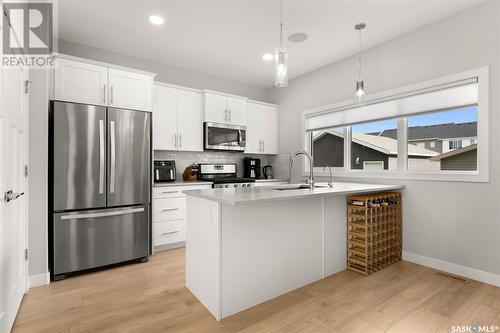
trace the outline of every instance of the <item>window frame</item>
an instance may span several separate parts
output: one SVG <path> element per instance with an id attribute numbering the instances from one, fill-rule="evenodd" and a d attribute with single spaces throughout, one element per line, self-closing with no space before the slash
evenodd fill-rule
<path id="1" fill-rule="evenodd" d="M 442 171 L 408 170 L 407 133 L 407 119 L 410 115 L 399 118 L 388 118 L 398 120 L 398 170 L 371 171 L 351 169 L 351 152 L 350 148 L 352 139 L 351 125 L 339 125 L 334 127 L 344 127 L 344 167 L 331 168 L 336 178 L 373 178 L 441 181 L 466 182 L 489 182 L 489 71 L 489 67 L 483 67 L 478 69 L 463 72 L 416 84 L 365 96 L 363 102 L 375 101 L 416 91 L 430 90 L 434 87 L 477 77 L 478 87 L 478 99 L 477 108 L 478 112 L 477 129 L 478 133 L 477 138 L 478 145 L 477 150 L 477 171 Z M 310 152 L 312 142 L 310 133 L 306 131 L 306 118 L 312 115 L 327 112 L 350 112 L 349 107 L 354 108 L 360 106 L 358 101 L 351 99 L 342 102 L 302 111 L 302 125 L 301 132 L 303 149 Z M 327 177 L 329 172 L 320 167 L 314 167 L 314 175 Z M 302 164 L 302 175 L 306 178 L 309 174 L 309 166 L 304 160 Z M 377 120 L 371 119 L 365 122 L 371 122 Z M 444 110 L 435 110 L 436 113 Z"/>

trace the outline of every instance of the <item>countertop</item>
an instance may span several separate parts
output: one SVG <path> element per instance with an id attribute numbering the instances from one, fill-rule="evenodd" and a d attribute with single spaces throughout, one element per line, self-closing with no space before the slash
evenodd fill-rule
<path id="1" fill-rule="evenodd" d="M 154 187 L 164 187 L 179 186 L 198 185 L 212 185 L 213 183 L 214 182 L 206 181 L 189 181 L 177 180 L 173 182 L 166 182 L 158 183 L 154 183 Z"/>
<path id="2" fill-rule="evenodd" d="M 256 179 L 255 181 L 260 183 L 271 182 L 288 182 L 288 179 L 284 179 L 280 178 L 274 179 L 275 178 L 271 179 Z"/>
<path id="3" fill-rule="evenodd" d="M 403 189 L 404 185 L 394 185 L 372 184 L 357 183 L 335 182 L 333 188 L 325 187 L 317 188 L 313 190 L 305 189 L 281 190 L 276 190 L 273 186 L 253 188 L 234 188 L 214 189 L 194 190 L 184 191 L 185 194 L 210 200 L 233 206 L 257 203 L 261 203 L 268 202 L 272 200 L 281 200 L 307 198 L 316 196 L 339 195 L 385 191 Z"/>

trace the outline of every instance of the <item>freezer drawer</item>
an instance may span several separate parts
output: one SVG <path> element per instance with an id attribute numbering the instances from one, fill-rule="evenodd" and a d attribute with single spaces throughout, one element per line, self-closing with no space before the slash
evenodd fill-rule
<path id="1" fill-rule="evenodd" d="M 119 208 L 92 210 L 68 213 L 53 213 L 54 233 L 53 275 L 57 275 L 121 262 L 148 256 L 148 227 L 148 210 L 145 205 Z"/>

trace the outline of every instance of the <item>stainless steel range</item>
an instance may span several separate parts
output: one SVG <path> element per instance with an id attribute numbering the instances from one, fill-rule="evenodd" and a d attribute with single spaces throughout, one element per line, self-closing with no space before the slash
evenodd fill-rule
<path id="1" fill-rule="evenodd" d="M 212 181 L 213 183 L 212 188 L 229 188 L 248 187 L 252 187 L 255 180 L 248 178 L 237 178 L 237 171 L 236 164 L 214 163 L 216 164 L 199 164 L 198 179 L 201 180 Z"/>

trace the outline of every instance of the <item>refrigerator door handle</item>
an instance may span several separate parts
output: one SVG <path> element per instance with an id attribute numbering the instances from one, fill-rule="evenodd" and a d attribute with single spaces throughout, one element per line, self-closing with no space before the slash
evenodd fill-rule
<path id="1" fill-rule="evenodd" d="M 115 121 L 110 121 L 110 160 L 111 158 L 110 165 L 110 193 L 114 193 L 115 191 L 115 184 L 116 162 L 116 157 L 115 136 Z"/>
<path id="2" fill-rule="evenodd" d="M 104 120 L 99 120 L 99 194 L 103 194 L 104 192 L 104 175 L 105 161 L 104 140 L 105 142 L 104 135 Z"/>
<path id="3" fill-rule="evenodd" d="M 116 216 L 129 214 L 134 213 L 141 212 L 145 211 L 143 207 L 139 208 L 123 209 L 122 210 L 112 211 L 99 213 L 75 214 L 70 214 L 61 216 L 61 220 L 66 220 L 85 219 L 103 217 Z"/>

